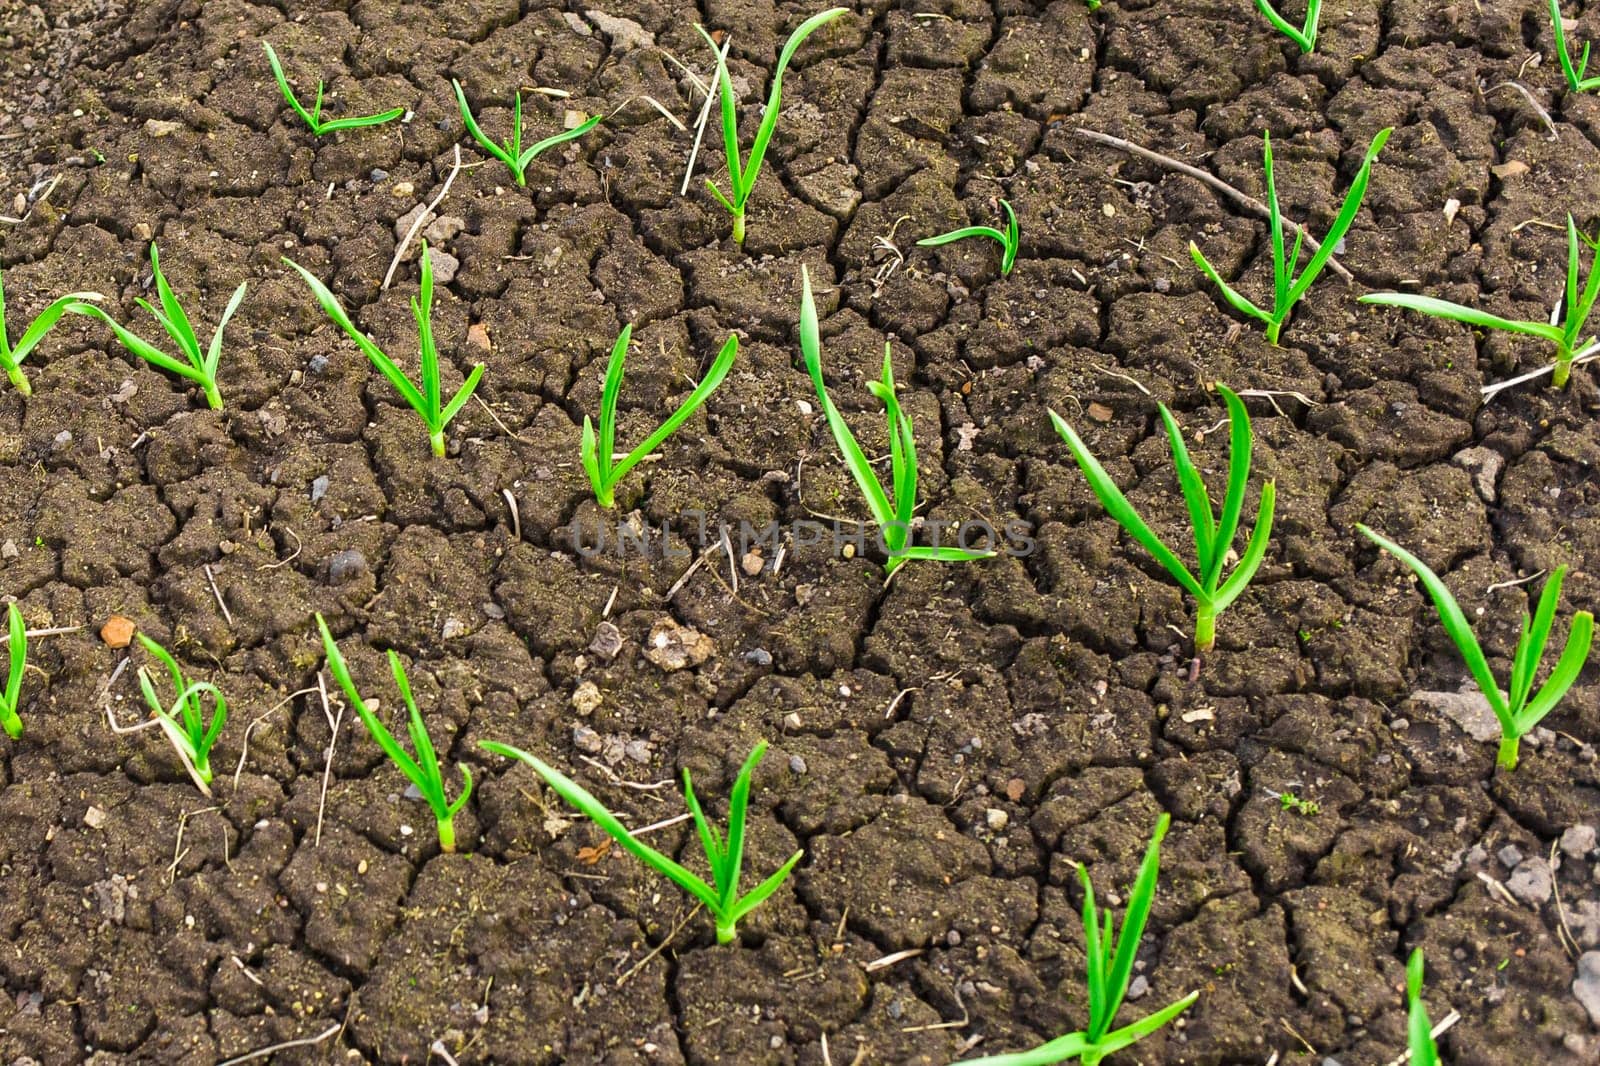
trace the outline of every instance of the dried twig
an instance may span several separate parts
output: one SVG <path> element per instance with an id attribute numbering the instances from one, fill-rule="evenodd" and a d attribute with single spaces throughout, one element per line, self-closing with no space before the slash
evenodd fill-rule
<path id="1" fill-rule="evenodd" d="M 394 256 L 384 278 L 381 289 L 386 291 L 389 286 L 410 242 L 447 194 L 457 175 L 464 167 L 461 160 L 459 143 L 454 148 L 454 161 L 451 170 L 438 194 L 417 216 L 396 249 Z"/>
<path id="2" fill-rule="evenodd" d="M 233 626 L 234 620 L 229 609 L 226 604 L 219 589 L 210 564 L 204 564 L 203 570 L 218 605 L 228 625 Z"/>
<path id="3" fill-rule="evenodd" d="M 1145 159 L 1199 180 L 1225 195 L 1263 219 L 1270 219 L 1271 215 L 1267 205 L 1237 189 L 1206 171 L 1117 137 L 1084 128 L 1077 128 L 1075 132 L 1077 136 Z M 1302 243 L 1313 256 L 1321 246 L 1304 227 L 1285 218 L 1284 224 L 1302 235 Z M 1326 265 L 1348 283 L 1354 283 L 1353 275 L 1331 257 Z"/>
<path id="4" fill-rule="evenodd" d="M 233 1066 L 271 1056 L 279 1051 L 297 1047 L 314 1046 L 320 1044 L 342 1030 L 343 1022 L 331 1026 L 315 1037 L 297 1039 L 272 1045 L 244 1055 L 221 1062 L 217 1066 Z"/>

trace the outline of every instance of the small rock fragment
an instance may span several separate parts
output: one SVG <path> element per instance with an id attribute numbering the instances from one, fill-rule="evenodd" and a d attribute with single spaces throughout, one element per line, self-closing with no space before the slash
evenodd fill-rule
<path id="1" fill-rule="evenodd" d="M 174 121 L 151 118 L 144 123 L 144 131 L 153 138 L 163 138 L 185 129 L 182 123 Z"/>
<path id="2" fill-rule="evenodd" d="M 466 340 L 468 344 L 486 351 L 493 350 L 486 326 L 482 322 L 470 324 L 467 331 Z"/>
<path id="3" fill-rule="evenodd" d="M 986 824 L 990 830 L 997 832 L 1004 830 L 1009 825 L 1009 815 L 1005 810 L 998 808 L 988 808 L 985 813 Z"/>
<path id="4" fill-rule="evenodd" d="M 1501 727 L 1486 698 L 1473 686 L 1458 692 L 1415 691 L 1411 695 L 1410 700 L 1444 715 L 1454 721 L 1475 740 L 1482 742 L 1497 741 L 1501 738 Z"/>
<path id="5" fill-rule="evenodd" d="M 647 659 L 665 671 L 671 672 L 701 665 L 715 653 L 715 644 L 710 638 L 689 627 L 682 626 L 672 618 L 663 618 L 655 623 L 648 638 L 648 644 L 645 654 Z"/>
<path id="6" fill-rule="evenodd" d="M 1091 402 L 1087 407 L 1087 414 L 1093 421 L 1104 423 L 1109 422 L 1113 416 L 1113 411 L 1108 407 L 1102 404 L 1095 402 Z"/>
<path id="7" fill-rule="evenodd" d="M 741 568 L 747 576 L 754 577 L 760 574 L 765 564 L 763 557 L 758 552 L 752 551 L 744 554 L 740 563 Z"/>
<path id="8" fill-rule="evenodd" d="M 313 480 L 310 489 L 310 501 L 314 504 L 325 496 L 330 486 L 330 480 L 328 476 L 324 475 L 320 475 Z"/>
<path id="9" fill-rule="evenodd" d="M 1014 803 L 1020 802 L 1024 796 L 1026 787 L 1025 782 L 1020 778 L 1011 778 L 1005 784 L 1004 788 L 1007 798 Z"/>
<path id="10" fill-rule="evenodd" d="M 1536 907 L 1548 901 L 1553 894 L 1553 874 L 1549 865 L 1543 857 L 1532 857 L 1519 864 L 1507 880 L 1506 885 L 1511 894 L 1524 902 Z"/>
<path id="11" fill-rule="evenodd" d="M 1456 453 L 1452 458 L 1453 463 L 1466 469 L 1473 474 L 1473 484 L 1480 497 L 1487 503 L 1494 503 L 1497 498 L 1497 481 L 1506 460 L 1499 453 L 1487 447 L 1471 447 Z"/>
<path id="12" fill-rule="evenodd" d="M 435 247 L 429 247 L 428 252 L 433 271 L 435 284 L 449 284 L 454 278 L 460 267 L 460 261 L 454 256 Z"/>
<path id="13" fill-rule="evenodd" d="M 1588 951 L 1579 958 L 1577 975 L 1572 985 L 1572 993 L 1588 1013 L 1592 1024 L 1600 1028 L 1600 951 Z"/>
<path id="14" fill-rule="evenodd" d="M 91 829 L 100 829 L 105 825 L 108 819 L 107 812 L 96 806 L 91 805 L 85 812 L 82 822 Z"/>
<path id="15" fill-rule="evenodd" d="M 601 706 L 603 698 L 598 686 L 592 681 L 584 681 L 577 689 L 569 701 L 577 713 L 583 716 L 588 716 Z"/>
<path id="16" fill-rule="evenodd" d="M 1560 848 L 1570 858 L 1581 859 L 1594 851 L 1597 845 L 1597 831 L 1595 826 L 1582 824 L 1570 827 L 1564 831 L 1560 839 Z"/>
<path id="17" fill-rule="evenodd" d="M 636 22 L 626 18 L 610 15 L 602 11 L 591 9 L 584 12 L 586 19 L 610 39 L 612 52 L 618 54 L 636 49 L 649 49 L 655 46 L 655 36 Z"/>
<path id="18" fill-rule="evenodd" d="M 100 629 L 100 637 L 107 646 L 114 649 L 128 648 L 136 629 L 135 622 L 123 615 L 111 615 Z"/>
<path id="19" fill-rule="evenodd" d="M 573 739 L 574 745 L 579 751 L 592 755 L 599 754 L 603 749 L 603 743 L 598 733 L 589 727 L 577 724 L 573 729 Z"/>
<path id="20" fill-rule="evenodd" d="M 622 644 L 622 636 L 617 626 L 609 621 L 603 621 L 597 627 L 593 638 L 588 646 L 588 650 L 607 662 L 613 660 L 620 651 Z"/>
<path id="21" fill-rule="evenodd" d="M 368 572 L 368 563 L 360 549 L 345 549 L 334 554 L 329 561 L 328 575 L 330 583 L 336 585 L 343 584 Z"/>
<path id="22" fill-rule="evenodd" d="M 439 244 L 451 240 L 465 229 L 465 222 L 461 217 L 450 215 L 439 216 L 439 217 L 427 225 L 423 232 L 424 239 L 433 244 Z"/>
<path id="23" fill-rule="evenodd" d="M 20 553 L 13 540 L 9 539 L 0 544 L 0 559 L 8 560 L 13 560 L 18 558 Z"/>

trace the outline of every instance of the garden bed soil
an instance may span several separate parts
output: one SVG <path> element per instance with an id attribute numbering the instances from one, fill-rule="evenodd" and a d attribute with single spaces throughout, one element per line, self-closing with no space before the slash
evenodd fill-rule
<path id="1" fill-rule="evenodd" d="M 786 3 L 552 5 L 518 0 L 138 3 L 5 19 L 4 197 L 55 188 L 0 239 L 13 332 L 55 294 L 89 288 L 148 337 L 149 240 L 206 338 L 235 285 L 251 285 L 223 355 L 221 414 L 71 317 L 32 359 L 33 398 L 0 391 L 0 585 L 34 627 L 85 627 L 34 642 L 22 740 L 0 749 L 0 1059 L 211 1064 L 290 1040 L 273 1062 L 424 1062 L 435 1040 L 460 1063 L 930 1064 L 1033 1045 L 1084 1023 L 1076 862 L 1119 905 L 1160 811 L 1174 816 L 1130 1019 L 1198 988 L 1191 1011 L 1119 1059 L 1167 1064 L 1386 1063 L 1404 1046 L 1403 961 L 1421 945 L 1433 1018 L 1462 1015 L 1442 1043 L 1455 1064 L 1593 1063 L 1600 1037 L 1576 997 L 1565 934 L 1597 947 L 1600 861 L 1557 840 L 1600 817 L 1600 674 L 1591 668 L 1508 774 L 1423 692 L 1462 684 L 1460 659 L 1403 569 L 1352 534 L 1365 521 L 1442 571 L 1502 669 L 1541 570 L 1570 563 L 1562 615 L 1600 603 L 1600 391 L 1586 369 L 1564 394 L 1523 386 L 1482 407 L 1477 390 L 1545 358 L 1538 346 L 1354 303 L 1357 292 L 1396 285 L 1540 319 L 1562 285 L 1562 212 L 1600 199 L 1595 99 L 1566 92 L 1540 15 L 1519 4 L 1351 3 L 1327 10 L 1317 54 L 1301 57 L 1243 2 L 870 3 L 815 35 L 798 56 L 741 251 L 699 179 L 721 163 L 720 137 L 707 136 L 688 196 L 677 195 L 690 142 L 645 97 L 693 124 L 701 99 L 669 55 L 705 72 L 696 19 L 729 32 L 746 127 L 781 39 L 809 10 Z M 801 266 L 816 283 L 832 392 L 871 455 L 886 451 L 880 407 L 866 389 L 890 340 L 933 522 L 1024 523 L 1035 550 L 975 565 L 909 564 L 884 588 L 881 553 L 767 545 L 748 571 L 693 541 L 691 511 L 754 526 L 862 516 L 796 349 Z M 1214 488 L 1227 466 L 1217 381 L 1252 390 L 1256 479 L 1276 479 L 1279 511 L 1266 562 L 1202 665 L 1190 661 L 1191 605 L 1101 511 L 1044 412 L 1069 419 L 1169 544 L 1188 526 L 1152 400 L 1171 404 Z M 279 260 L 286 255 L 325 279 L 379 343 L 409 366 L 416 251 L 384 292 L 399 218 L 440 191 L 461 135 L 451 77 L 503 132 L 514 85 L 569 91 L 524 98 L 530 131 L 605 109 L 602 128 L 535 161 L 524 190 L 495 162 L 459 172 L 434 245 L 459 265 L 435 299 L 447 389 L 481 361 L 484 381 L 433 460 L 420 425 Z M 805 849 L 796 875 L 721 948 L 705 915 L 478 742 L 510 741 L 565 767 L 638 826 L 680 813 L 679 770 L 717 798 L 758 739 L 748 875 Z M 1261 195 L 1260 131 L 1271 127 L 1286 211 L 1324 230 L 1373 134 L 1395 126 L 1341 258 L 1357 285 L 1324 276 L 1275 348 L 1225 310 L 1186 256 L 1190 239 L 1253 296 L 1265 291 L 1266 228 L 1194 179 L 1077 138 L 1079 125 L 1129 139 Z M 440 855 L 428 812 L 347 713 L 322 798 L 330 726 L 316 693 L 315 610 L 326 614 L 362 689 L 398 720 L 381 648 L 401 652 L 454 791 L 459 763 L 479 782 L 456 827 L 464 853 Z M 618 439 L 639 440 L 737 330 L 740 360 L 702 412 L 621 487 L 618 516 L 654 533 L 651 553 L 578 552 L 619 519 L 596 508 L 576 458 L 613 338 L 635 324 Z M 200 796 L 156 733 L 113 734 L 139 715 L 134 677 L 96 634 L 111 614 L 126 615 L 229 696 L 214 799 Z M 303 95 L 323 76 L 335 116 L 406 105 L 407 122 L 313 140 L 282 105 L 257 42 L 275 44 Z M 1005 278 L 990 241 L 917 250 L 916 237 L 997 217 L 1002 196 L 1017 208 L 1023 252 Z M 668 620 L 705 635 L 715 650 L 695 666 L 666 670 L 649 653 Z M 651 835 L 656 847 L 698 855 L 681 822 Z M 1480 90 L 1514 78 L 1550 110 L 1557 138 L 1518 92 Z M 1283 791 L 1317 803 L 1315 815 L 1283 809 Z"/>

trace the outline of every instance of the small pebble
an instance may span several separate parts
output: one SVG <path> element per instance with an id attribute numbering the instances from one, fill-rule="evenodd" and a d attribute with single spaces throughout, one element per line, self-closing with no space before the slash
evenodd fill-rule
<path id="1" fill-rule="evenodd" d="M 766 649 L 758 647 L 745 652 L 743 657 L 748 662 L 758 667 L 765 667 L 770 666 L 773 660 L 771 654 Z"/>
<path id="2" fill-rule="evenodd" d="M 368 563 L 360 549 L 345 549 L 334 554 L 330 559 L 328 575 L 330 583 L 337 585 L 346 583 L 368 572 Z"/>
<path id="3" fill-rule="evenodd" d="M 311 485 L 310 492 L 310 499 L 313 503 L 317 502 L 325 496 L 330 486 L 330 480 L 325 474 L 314 479 Z"/>
<path id="4" fill-rule="evenodd" d="M 803 757 L 799 755 L 791 755 L 789 761 L 790 771 L 797 775 L 803 775 L 807 773 L 807 765 Z"/>
<path id="5" fill-rule="evenodd" d="M 100 631 L 100 637 L 107 646 L 114 649 L 126 648 L 130 644 L 136 628 L 135 623 L 129 618 L 119 615 L 112 615 L 104 624 Z"/>
<path id="6" fill-rule="evenodd" d="M 1523 860 L 1523 853 L 1515 844 L 1507 844 L 1496 853 L 1497 857 L 1502 864 L 1508 867 L 1515 867 Z"/>
<path id="7" fill-rule="evenodd" d="M 385 170 L 381 168 L 375 168 L 371 170 L 369 177 L 372 182 L 380 182 L 385 180 L 389 177 L 389 173 Z"/>

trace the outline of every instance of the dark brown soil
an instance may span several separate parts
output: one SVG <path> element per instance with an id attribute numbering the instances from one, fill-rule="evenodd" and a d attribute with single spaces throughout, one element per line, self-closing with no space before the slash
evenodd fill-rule
<path id="1" fill-rule="evenodd" d="M 1478 387 L 1538 363 L 1537 347 L 1355 304 L 1360 290 L 1398 285 L 1541 318 L 1561 285 L 1563 209 L 1591 228 L 1600 191 L 1600 105 L 1564 87 L 1541 9 L 1505 3 L 1331 5 L 1317 55 L 1301 57 L 1243 2 L 866 3 L 799 54 L 741 252 L 699 180 L 722 156 L 709 135 L 688 197 L 677 196 L 690 141 L 641 97 L 693 123 L 701 101 L 670 56 L 705 70 L 695 20 L 732 32 L 749 133 L 764 75 L 801 5 L 606 3 L 656 44 L 597 28 L 586 4 L 138 0 L 52 13 L 12 3 L 1 12 L 0 215 L 59 179 L 22 225 L 0 224 L 13 331 L 56 293 L 96 289 L 143 332 L 149 239 L 205 336 L 239 281 L 251 284 L 224 355 L 222 414 L 72 319 L 34 356 L 32 400 L 0 389 L 0 589 L 35 627 L 86 626 L 35 642 L 22 741 L 0 748 L 0 1061 L 214 1063 L 290 1040 L 273 1062 L 425 1062 L 435 1041 L 458 1062 L 555 1064 L 931 1064 L 1031 1045 L 1084 1023 L 1076 862 L 1119 904 L 1160 811 L 1174 816 L 1132 1018 L 1198 987 L 1195 1008 L 1120 1060 L 1176 1064 L 1385 1063 L 1402 1050 L 1404 957 L 1425 948 L 1432 1016 L 1461 1012 L 1443 1047 L 1455 1064 L 1595 1063 L 1600 1039 L 1575 997 L 1563 933 L 1600 947 L 1600 860 L 1564 855 L 1548 901 L 1509 903 L 1507 859 L 1548 857 L 1566 828 L 1600 821 L 1600 674 L 1591 668 L 1510 775 L 1492 773 L 1492 749 L 1410 694 L 1458 687 L 1465 671 L 1412 582 L 1352 534 L 1356 521 L 1382 529 L 1444 572 L 1502 671 L 1539 570 L 1570 563 L 1564 610 L 1600 607 L 1600 391 L 1585 370 L 1564 395 L 1523 387 L 1480 407 Z M 925 515 L 1025 525 L 1036 552 L 973 566 L 909 565 L 884 589 L 880 557 L 788 545 L 781 570 L 734 576 L 720 551 L 689 575 L 685 511 L 755 525 L 861 512 L 797 356 L 800 266 L 816 281 L 834 396 L 873 454 L 885 450 L 880 407 L 866 389 L 889 339 L 923 465 Z M 1061 410 L 1171 544 L 1186 530 L 1152 396 L 1198 437 L 1223 418 L 1207 384 L 1290 394 L 1252 401 L 1260 478 L 1276 477 L 1281 504 L 1269 558 L 1196 677 L 1187 651 L 1192 607 L 1104 515 L 1044 415 Z M 503 130 L 514 86 L 568 90 L 524 98 L 531 128 L 555 130 L 567 110 L 616 112 L 597 133 L 536 161 L 523 190 L 495 163 L 462 171 L 441 210 L 465 225 L 439 245 L 460 262 L 434 313 L 450 388 L 479 360 L 484 383 L 433 460 L 418 422 L 278 261 L 286 254 L 324 278 L 390 352 L 414 354 L 415 259 L 381 292 L 399 217 L 438 193 L 461 135 L 452 76 Z M 721 948 L 704 916 L 478 742 L 511 741 L 565 767 L 639 826 L 681 813 L 680 770 L 715 797 L 760 738 L 748 872 L 805 849 L 798 873 Z M 1396 126 L 1341 258 L 1358 285 L 1325 276 L 1275 349 L 1228 313 L 1187 260 L 1191 238 L 1251 295 L 1266 287 L 1266 229 L 1198 182 L 1076 138 L 1083 125 L 1171 154 L 1260 195 L 1260 131 L 1272 129 L 1285 208 L 1324 229 L 1373 132 Z M 315 696 L 314 611 L 326 613 L 364 691 L 397 709 L 381 650 L 401 651 L 448 773 L 468 764 L 480 787 L 457 823 L 465 854 L 440 855 L 427 812 L 357 724 L 344 723 L 321 800 L 329 727 Z M 635 324 L 620 439 L 637 440 L 735 330 L 745 343 L 722 391 L 619 492 L 619 515 L 678 538 L 674 554 L 580 554 L 603 524 L 576 461 L 581 416 L 597 409 L 605 356 L 624 322 Z M 155 733 L 112 734 L 103 708 L 134 716 L 138 689 L 95 633 L 111 613 L 128 615 L 230 698 L 215 800 L 199 795 Z M 273 41 L 306 94 L 324 76 L 333 115 L 407 106 L 409 122 L 314 141 L 279 101 L 258 41 Z M 996 215 L 1001 196 L 1017 207 L 1024 247 L 1009 278 L 986 241 L 917 250 L 915 238 Z M 644 657 L 649 633 L 668 617 L 711 638 L 714 656 L 672 673 Z M 1206 431 L 1195 459 L 1220 481 L 1227 435 Z M 1555 119 L 1556 140 L 1521 94 L 1490 85 L 1521 82 Z M 603 621 L 622 638 L 614 659 L 590 649 Z M 700 860 L 678 823 L 652 840 Z M 1315 816 L 1281 809 L 1283 790 L 1316 802 Z"/>

